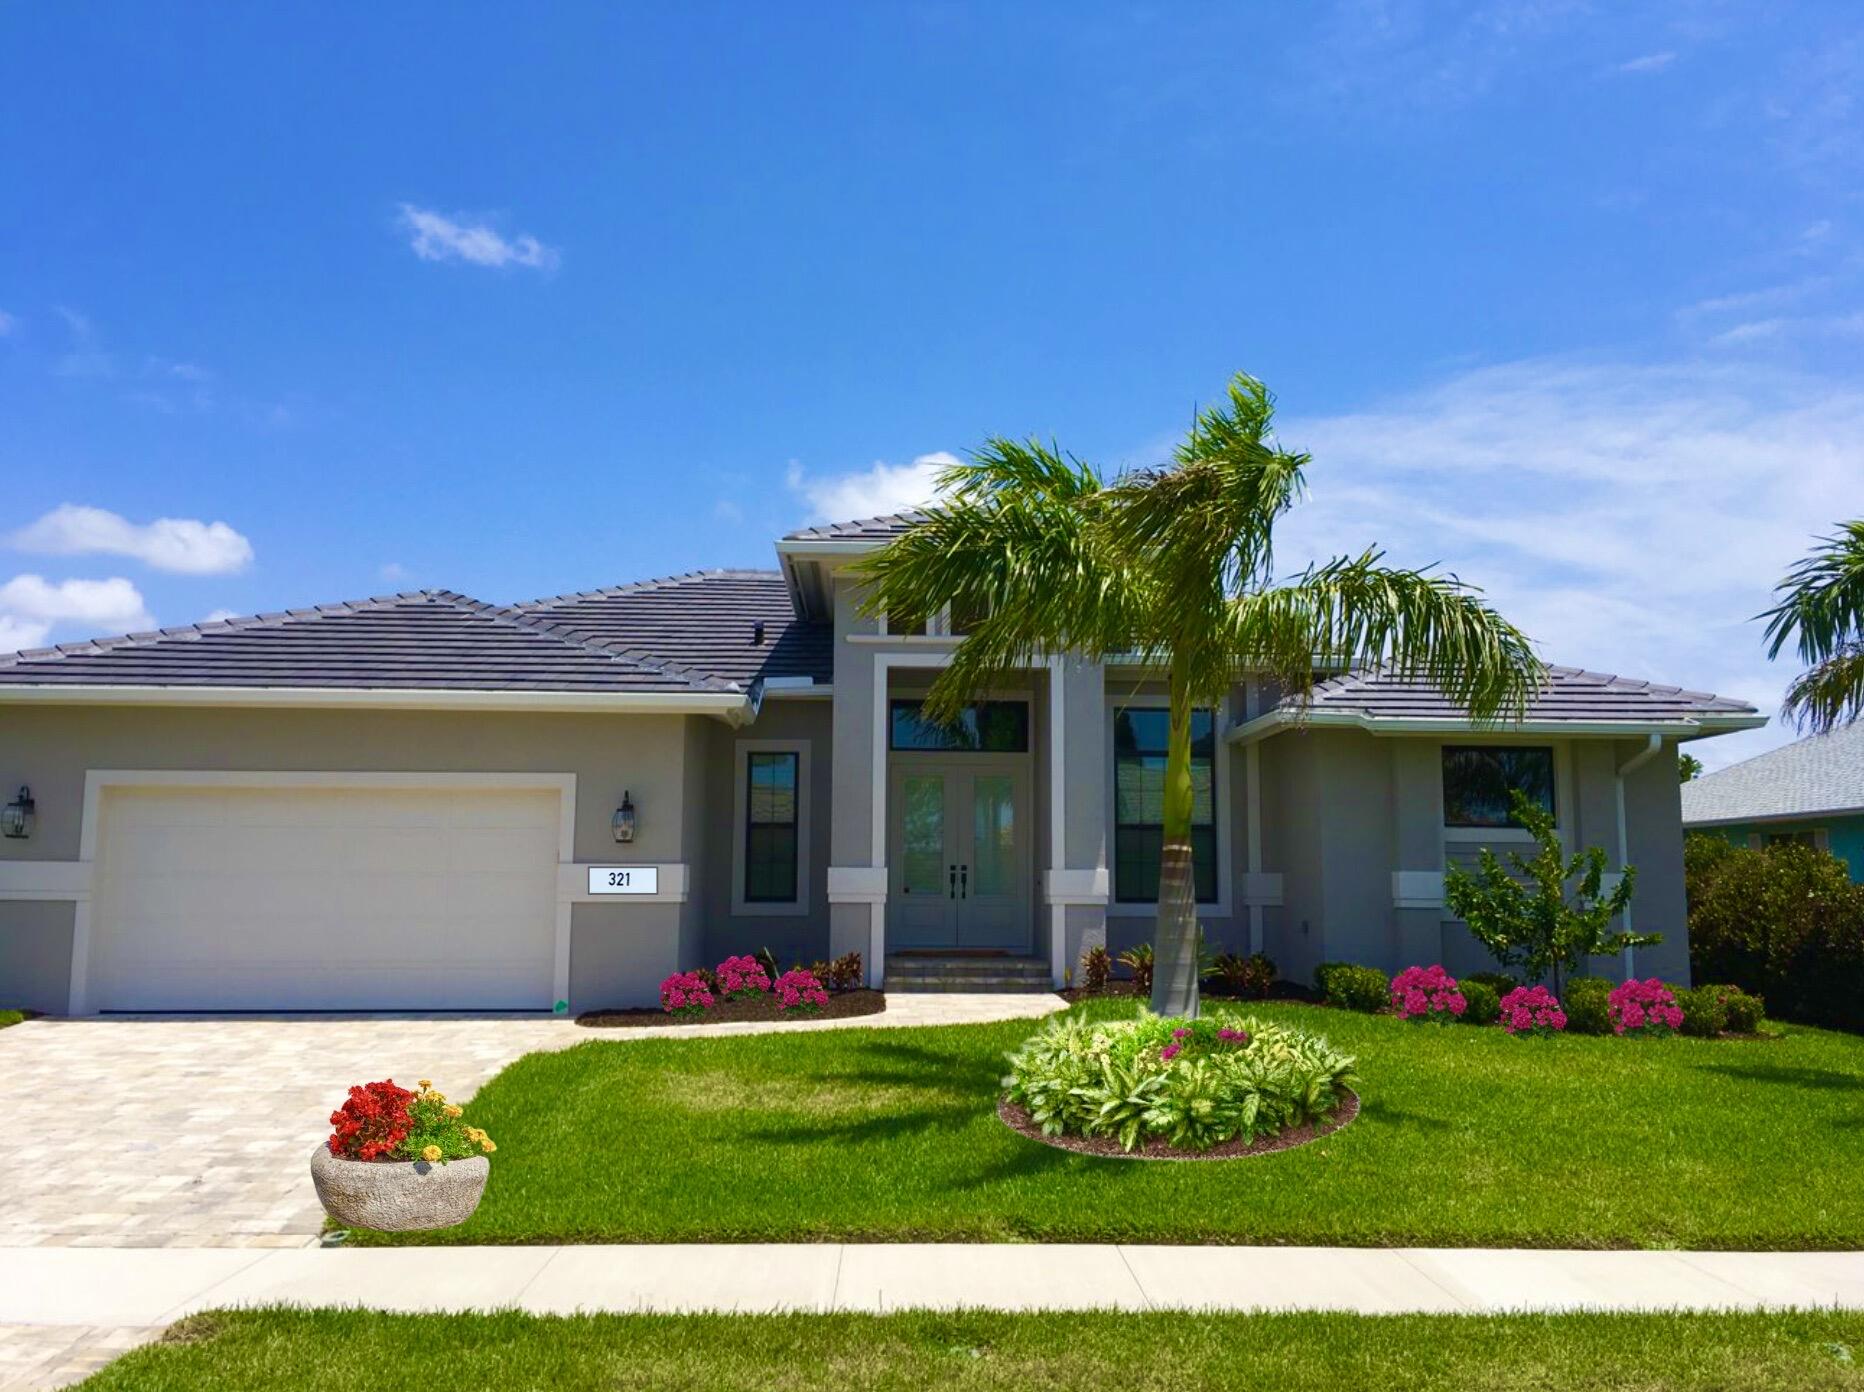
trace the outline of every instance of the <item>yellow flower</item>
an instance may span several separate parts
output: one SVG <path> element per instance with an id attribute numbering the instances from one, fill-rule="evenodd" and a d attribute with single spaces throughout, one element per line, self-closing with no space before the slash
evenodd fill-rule
<path id="1" fill-rule="evenodd" d="M 495 1143 L 488 1137 L 482 1137 L 479 1143 L 484 1151 L 488 1153 L 495 1151 L 497 1147 Z"/>
<path id="2" fill-rule="evenodd" d="M 417 1085 L 423 1089 L 428 1089 L 432 1087 L 432 1081 L 429 1079 L 419 1079 Z"/>
<path id="3" fill-rule="evenodd" d="M 442 1157 L 442 1151 L 438 1145 L 430 1144 L 424 1148 L 422 1154 L 424 1159 L 430 1163 L 434 1163 L 440 1161 Z"/>
<path id="4" fill-rule="evenodd" d="M 455 1104 L 448 1104 L 445 1109 L 446 1116 L 457 1118 L 462 1115 L 463 1109 L 459 1106 Z"/>

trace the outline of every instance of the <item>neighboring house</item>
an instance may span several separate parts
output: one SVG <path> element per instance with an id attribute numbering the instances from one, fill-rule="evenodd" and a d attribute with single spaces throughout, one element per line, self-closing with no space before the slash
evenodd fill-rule
<path id="1" fill-rule="evenodd" d="M 1684 783 L 1681 794 L 1683 820 L 1686 830 L 1718 833 L 1739 844 L 1757 847 L 1792 841 L 1826 850 L 1847 863 L 1852 880 L 1864 883 L 1864 722 L 1820 735 L 1815 735 Z"/>
<path id="2" fill-rule="evenodd" d="M 1089 944 L 1121 949 L 1150 936 L 1159 862 L 1165 695 L 1154 671 L 1054 657 L 976 706 L 956 731 L 920 720 L 919 699 L 957 641 L 947 614 L 904 634 L 861 616 L 843 566 L 908 525 L 885 518 L 796 532 L 777 543 L 780 570 L 701 572 L 501 608 L 444 592 L 422 592 L 63 646 L 0 659 L 0 800 L 26 784 L 35 805 L 29 836 L 0 839 L 0 1003 L 56 1011 L 342 1009 L 569 1010 L 653 1002 L 665 974 L 768 944 L 785 961 L 860 951 L 876 984 L 900 951 L 1005 952 L 1017 969 L 1058 985 Z M 1479 731 L 1431 690 L 1365 672 L 1325 680 L 1306 711 L 1283 706 L 1263 683 L 1244 682 L 1196 728 L 1197 879 L 1211 945 L 1265 950 L 1296 980 L 1325 959 L 1479 967 L 1487 959 L 1441 902 L 1444 867 L 1524 836 L 1505 824 L 1511 786 L 1550 803 L 1568 845 L 1597 844 L 1640 871 L 1635 923 L 1668 935 L 1637 968 L 1687 977 L 1676 745 L 1761 721 L 1747 704 L 1560 667 L 1521 725 Z"/>

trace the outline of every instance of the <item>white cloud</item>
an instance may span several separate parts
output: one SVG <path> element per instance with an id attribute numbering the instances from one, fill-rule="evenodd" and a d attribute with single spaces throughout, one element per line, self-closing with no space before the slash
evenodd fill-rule
<path id="1" fill-rule="evenodd" d="M 793 461 L 787 473 L 787 485 L 809 502 L 812 522 L 845 521 L 890 514 L 925 505 L 936 498 L 938 474 L 961 460 L 949 452 L 937 451 L 916 457 L 910 463 L 892 464 L 879 460 L 863 471 L 812 477 Z"/>
<path id="2" fill-rule="evenodd" d="M 486 223 L 470 222 L 405 203 L 400 205 L 399 226 L 410 235 L 409 247 L 423 260 L 440 261 L 461 260 L 471 264 L 491 267 L 518 266 L 551 271 L 561 262 L 559 253 L 527 232 L 508 239 Z"/>
<path id="3" fill-rule="evenodd" d="M 253 549 L 247 538 L 222 521 L 206 522 L 194 519 L 162 518 L 138 525 L 101 508 L 63 504 L 12 535 L 7 543 L 15 549 L 45 555 L 113 554 L 135 558 L 159 570 L 185 574 L 223 574 L 241 571 L 253 560 Z"/>
<path id="4" fill-rule="evenodd" d="M 408 568 L 399 562 L 391 561 L 380 566 L 378 570 L 379 578 L 385 582 L 398 583 L 408 578 L 409 574 Z"/>
<path id="5" fill-rule="evenodd" d="M 4 311 L 0 311 L 0 337 L 4 337 L 12 333 L 17 326 L 19 321 L 16 317 Z"/>
<path id="6" fill-rule="evenodd" d="M 1753 616 L 1769 604 L 1773 585 L 1819 534 L 1858 511 L 1857 479 L 1864 475 L 1864 390 L 1838 381 L 1732 364 L 1646 365 L 1555 358 L 1475 370 L 1379 408 L 1329 417 L 1285 418 L 1280 430 L 1287 443 L 1313 451 L 1310 500 L 1282 524 L 1279 554 L 1282 569 L 1377 542 L 1394 564 L 1442 564 L 1483 588 L 1501 611 L 1531 633 L 1547 659 L 1745 698 L 1772 715 L 1793 668 L 1766 662 Z M 1776 724 L 1763 731 L 1704 742 L 1695 751 L 1713 767 L 1792 737 Z"/>
<path id="7" fill-rule="evenodd" d="M 204 624 L 209 624 L 221 622 L 241 616 L 239 611 L 225 608 L 215 608 L 197 622 Z"/>
<path id="8" fill-rule="evenodd" d="M 119 633 L 151 629 L 156 625 L 135 585 L 126 579 L 48 581 L 36 574 L 22 574 L 0 586 L 0 650 L 9 651 L 43 645 L 55 625 L 71 624 L 90 632 Z"/>
<path id="9" fill-rule="evenodd" d="M 1629 74 L 1635 74 L 1659 72 L 1669 67 L 1679 55 L 1674 51 L 1667 50 L 1645 54 L 1622 63 L 1618 66 L 1618 71 Z"/>
<path id="10" fill-rule="evenodd" d="M 56 311 L 67 327 L 69 339 L 69 349 L 54 362 L 53 370 L 57 375 L 76 378 L 108 378 L 115 375 L 114 359 L 99 346 L 94 328 L 87 316 L 60 305 Z"/>

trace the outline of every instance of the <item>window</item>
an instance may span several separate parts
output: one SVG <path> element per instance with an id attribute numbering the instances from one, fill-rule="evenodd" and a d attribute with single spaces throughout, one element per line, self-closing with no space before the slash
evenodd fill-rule
<path id="1" fill-rule="evenodd" d="M 746 800 L 743 899 L 747 904 L 794 903 L 798 897 L 798 811 L 800 760 L 796 751 L 750 751 L 746 757 Z"/>
<path id="2" fill-rule="evenodd" d="M 897 751 L 946 751 L 1003 753 L 1023 753 L 1029 750 L 1029 711 L 1027 703 L 1019 701 L 983 701 L 967 706 L 956 722 L 943 726 L 926 718 L 919 699 L 893 699 L 890 704 L 890 748 Z"/>
<path id="3" fill-rule="evenodd" d="M 1770 832 L 1765 834 L 1765 845 L 1770 848 L 1778 846 L 1797 846 L 1813 850 L 1824 850 L 1827 846 L 1827 834 L 1823 829 Z"/>
<path id="4" fill-rule="evenodd" d="M 1163 842 L 1163 801 L 1170 715 L 1165 708 L 1130 708 L 1117 712 L 1114 721 L 1115 808 L 1114 883 L 1116 903 L 1155 902 L 1158 896 Z M 1215 765 L 1215 724 L 1213 712 L 1206 709 L 1193 712 L 1191 762 L 1193 788 L 1192 847 L 1197 901 L 1210 904 L 1218 900 Z"/>
<path id="5" fill-rule="evenodd" d="M 1518 791 L 1551 813 L 1555 812 L 1553 757 L 1551 747 L 1497 746 L 1444 746 L 1442 762 L 1445 824 L 1450 827 L 1498 828 L 1521 826 L 1512 814 L 1511 792 Z"/>

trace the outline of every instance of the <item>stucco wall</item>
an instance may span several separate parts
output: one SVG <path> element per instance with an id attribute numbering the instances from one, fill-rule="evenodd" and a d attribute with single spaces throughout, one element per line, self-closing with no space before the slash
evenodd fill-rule
<path id="1" fill-rule="evenodd" d="M 0 901 L 0 1008 L 34 1010 L 50 1014 L 64 1013 L 68 1000 L 75 907 L 72 901 Z"/>
<path id="2" fill-rule="evenodd" d="M 1784 835 L 1822 831 L 1826 834 L 1830 853 L 1844 861 L 1854 882 L 1864 882 L 1864 815 L 1837 815 L 1802 819 L 1791 819 L 1749 824 L 1697 827 L 1689 830 L 1723 837 L 1738 846 L 1747 847 L 1753 837 Z"/>

